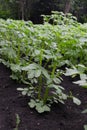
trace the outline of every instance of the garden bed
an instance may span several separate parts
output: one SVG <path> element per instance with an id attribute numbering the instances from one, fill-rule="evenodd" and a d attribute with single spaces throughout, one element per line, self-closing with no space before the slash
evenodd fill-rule
<path id="1" fill-rule="evenodd" d="M 83 114 L 82 111 L 87 110 L 87 32 L 86 27 L 87 29 L 87 23 L 83 24 L 77 22 L 75 17 L 70 14 L 65 15 L 61 12 L 52 12 L 52 15 L 48 16 L 44 16 L 44 25 L 35 25 L 30 21 L 12 20 L 10 19 L 6 20 L 0 19 L 0 117 L 0 129 L 3 130 L 54 130 L 87 130 L 86 125 L 87 127 L 87 112 Z M 52 22 L 52 24 L 49 23 Z"/>
<path id="2" fill-rule="evenodd" d="M 52 110 L 49 112 L 44 113 L 42 114 L 38 114 L 35 109 L 30 109 L 28 105 L 27 104 L 29 100 L 29 97 L 22 96 L 20 92 L 18 92 L 16 88 L 24 86 L 22 84 L 18 84 L 17 82 L 12 80 L 10 77 L 10 70 L 5 67 L 4 65 L 0 64 L 0 130 L 14 130 L 14 129 L 16 126 L 16 114 L 18 114 L 20 119 L 19 129 L 18 130 L 59 130 L 84 130 L 84 124 L 87 124 L 87 114 L 82 114 L 81 112 L 85 109 L 87 108 L 87 89 L 77 86 L 79 85 L 72 84 L 71 79 L 70 77 L 63 77 L 64 81 L 63 79 L 62 85 L 65 89 L 66 87 L 66 92 L 72 91 L 73 95 L 80 99 L 82 103 L 81 104 L 80 106 L 75 105 L 71 100 L 67 100 L 66 104 L 65 105 L 59 104 L 55 104 L 52 106 Z"/>

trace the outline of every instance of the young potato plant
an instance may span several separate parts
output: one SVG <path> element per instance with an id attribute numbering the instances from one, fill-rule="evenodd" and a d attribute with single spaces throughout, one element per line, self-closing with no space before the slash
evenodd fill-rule
<path id="1" fill-rule="evenodd" d="M 72 98 L 74 103 L 80 105 L 81 102 L 71 94 L 72 95 L 68 95 L 64 93 L 64 89 L 61 85 L 61 83 L 63 79 L 61 78 L 65 71 L 65 67 L 67 67 L 65 75 L 67 76 L 74 75 L 78 75 L 79 73 L 82 82 L 87 80 L 87 74 L 86 76 L 87 70 L 86 68 L 87 64 L 87 58 L 84 56 L 87 56 L 87 49 L 86 51 L 87 45 L 87 29 L 86 31 L 87 24 L 81 24 L 76 21 L 75 17 L 74 17 L 70 14 L 65 15 L 62 13 L 57 12 L 53 12 L 52 15 L 46 16 L 44 16 L 44 24 L 35 25 L 30 21 L 25 22 L 25 21 L 12 20 L 10 19 L 6 20 L 6 21 L 1 19 L 0 22 L 0 61 L 12 70 L 11 78 L 25 84 L 27 86 L 24 88 L 18 88 L 18 90 L 22 92 L 23 95 L 26 95 L 30 97 L 30 100 L 28 104 L 31 108 L 35 108 L 39 113 L 41 113 L 45 111 L 50 111 L 51 107 L 51 104 L 60 102 L 64 104 L 64 101 L 68 99 L 68 98 Z"/>
<path id="2" fill-rule="evenodd" d="M 29 103 L 29 105 L 32 109 L 34 106 L 39 113 L 46 111 L 50 111 L 50 107 L 51 103 L 55 102 L 59 102 L 59 101 L 63 103 L 63 99 L 64 101 L 67 97 L 67 95 L 65 95 L 62 91 L 63 88 L 60 85 L 59 87 L 60 79 L 56 77 L 57 78 L 51 78 L 46 69 L 45 69 L 41 66 L 35 63 L 32 64 L 28 64 L 30 65 L 22 68 L 23 71 L 27 71 L 27 76 L 29 80 L 33 86 L 29 87 L 29 89 L 27 88 L 23 88 L 25 89 L 18 88 L 18 90 L 21 90 L 23 95 L 24 95 L 28 94 L 27 95 L 32 97 L 32 98 Z"/>

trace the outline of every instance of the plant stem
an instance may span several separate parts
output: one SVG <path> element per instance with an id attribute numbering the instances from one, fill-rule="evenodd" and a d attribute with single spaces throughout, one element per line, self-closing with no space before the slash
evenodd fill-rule
<path id="1" fill-rule="evenodd" d="M 57 63 L 55 61 L 53 69 L 51 75 L 53 79 L 54 77 L 55 72 L 56 68 L 56 65 Z"/>
<path id="2" fill-rule="evenodd" d="M 42 85 L 42 74 L 39 78 L 39 82 L 38 95 L 38 99 L 40 100 L 41 99 L 41 95 Z M 40 66 L 42 66 L 42 59 L 43 51 L 41 49 L 40 56 Z"/>
<path id="3" fill-rule="evenodd" d="M 49 87 L 47 85 L 46 88 L 43 100 L 44 104 L 46 104 L 48 96 L 49 91 Z"/>
<path id="4" fill-rule="evenodd" d="M 38 95 L 38 99 L 40 100 L 41 99 L 41 95 L 42 85 L 42 76 L 40 76 L 39 78 L 39 82 Z"/>

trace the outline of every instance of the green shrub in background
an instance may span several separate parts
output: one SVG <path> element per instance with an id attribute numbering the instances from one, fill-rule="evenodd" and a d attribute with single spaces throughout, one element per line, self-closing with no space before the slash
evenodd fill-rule
<path id="1" fill-rule="evenodd" d="M 68 13 L 71 13 L 77 17 L 78 21 L 83 22 L 81 23 L 87 22 L 87 13 L 86 15 L 87 9 L 87 1 L 85 0 L 60 0 L 62 1 L 58 0 L 51 0 L 47 1 L 41 0 L 0 0 L 0 18 L 4 18 L 5 19 L 9 18 L 16 19 L 21 19 L 28 20 L 30 19 L 36 23 L 42 22 L 41 14 L 51 14 L 51 12 L 52 10 L 57 11 L 62 11 L 66 13 L 68 10 Z"/>
<path id="2" fill-rule="evenodd" d="M 6 19 L 10 18 L 14 19 L 18 19 L 18 5 L 15 0 L 10 1 L 12 0 L 0 0 L 0 18 Z"/>

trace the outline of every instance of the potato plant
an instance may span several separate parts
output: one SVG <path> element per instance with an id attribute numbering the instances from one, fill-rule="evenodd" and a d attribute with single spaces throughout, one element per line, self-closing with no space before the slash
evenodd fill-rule
<path id="1" fill-rule="evenodd" d="M 44 24 L 35 25 L 30 21 L 11 20 L 11 19 L 6 20 L 0 19 L 0 61 L 12 70 L 12 73 L 11 78 L 25 84 L 27 86 L 24 88 L 18 88 L 17 90 L 21 91 L 23 95 L 26 95 L 30 97 L 30 100 L 28 104 L 31 108 L 35 108 L 39 113 L 41 113 L 45 111 L 50 111 L 51 105 L 51 104 L 60 102 L 61 103 L 62 103 L 69 98 L 72 98 L 74 103 L 80 105 L 80 101 L 76 98 L 74 96 L 65 94 L 64 89 L 61 85 L 62 80 L 62 75 L 64 74 L 67 76 L 79 74 L 82 79 L 86 81 L 87 79 L 87 67 L 86 69 L 87 63 L 87 57 L 86 59 L 87 53 L 87 29 L 86 31 L 87 24 L 82 24 L 77 22 L 75 17 L 74 17 L 70 14 L 65 15 L 62 13 L 57 12 L 53 12 L 52 15 L 47 16 L 43 16 L 44 18 Z"/>

